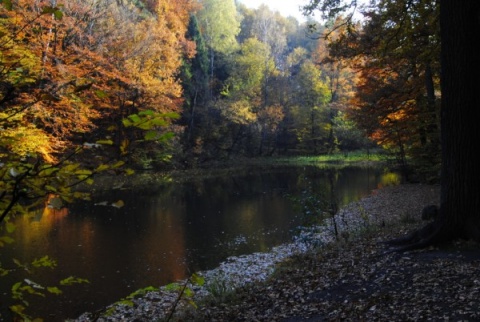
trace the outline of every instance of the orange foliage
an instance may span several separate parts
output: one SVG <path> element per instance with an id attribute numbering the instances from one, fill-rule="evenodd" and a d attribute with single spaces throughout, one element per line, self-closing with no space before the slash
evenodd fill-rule
<path id="1" fill-rule="evenodd" d="M 42 13 L 45 7 L 50 8 L 52 2 L 44 0 L 32 2 L 28 0 L 19 0 L 14 3 L 14 10 L 7 10 L 0 5 L 0 29 L 2 36 L 0 42 L 1 81 L 17 87 L 14 94 L 7 92 L 7 86 L 0 88 L 3 112 L 22 115 L 21 123 L 25 126 L 33 124 L 49 137 L 52 151 L 64 148 L 79 134 L 90 132 L 99 124 L 106 126 L 136 110 L 151 109 L 162 112 L 177 111 L 182 103 L 182 90 L 177 76 L 184 57 L 192 57 L 195 52 L 195 44 L 185 38 L 190 13 L 197 8 L 194 0 L 160 0 L 151 4 L 156 11 L 146 14 L 129 2 L 98 2 L 79 0 L 68 1 L 54 9 L 63 11 L 61 18 L 52 12 Z M 11 70 L 22 70 L 13 76 Z"/>
<path id="2" fill-rule="evenodd" d="M 351 107 L 348 112 L 351 117 L 364 129 L 366 129 L 370 137 L 379 144 L 389 147 L 397 146 L 410 141 L 415 137 L 415 133 L 418 122 L 419 113 L 418 102 L 411 97 L 419 97 L 415 94 L 418 89 L 411 83 L 402 78 L 391 66 L 381 68 L 371 65 L 363 68 L 356 96 L 350 101 Z"/>
<path id="3" fill-rule="evenodd" d="M 268 106 L 258 112 L 258 116 L 259 120 L 264 126 L 268 131 L 274 133 L 278 126 L 281 122 L 284 119 L 285 115 L 281 106 L 279 105 L 275 105 L 271 106 Z"/>

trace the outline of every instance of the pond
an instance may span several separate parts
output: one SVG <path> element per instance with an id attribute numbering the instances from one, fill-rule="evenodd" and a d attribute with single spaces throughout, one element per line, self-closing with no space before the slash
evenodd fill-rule
<path id="1" fill-rule="evenodd" d="M 2 249 L 0 260 L 4 267 L 13 257 L 24 263 L 48 255 L 59 262 L 55 269 L 45 268 L 35 270 L 35 274 L 25 275 L 24 270 L 18 270 L 0 279 L 2 317 L 8 316 L 6 310 L 12 284 L 27 278 L 43 286 L 57 285 L 60 280 L 69 276 L 84 278 L 90 282 L 62 288 L 62 295 L 50 295 L 44 298 L 37 296 L 30 297 L 28 312 L 34 317 L 41 317 L 48 321 L 63 321 L 68 318 L 75 318 L 87 311 L 95 311 L 147 286 L 161 286 L 184 278 L 194 272 L 212 269 L 230 256 L 268 251 L 274 246 L 291 241 L 300 226 L 312 221 L 317 211 L 326 211 L 332 194 L 340 207 L 365 196 L 391 178 L 391 174 L 376 168 L 349 167 L 336 170 L 307 166 L 303 167 L 277 167 L 259 170 L 251 169 L 231 175 L 204 179 L 199 178 L 185 182 L 160 185 L 140 190 L 115 190 L 93 196 L 93 201 L 73 203 L 69 208 L 55 211 L 48 209 L 38 212 L 32 217 L 19 217 L 14 220 L 18 228 L 13 235 L 15 243 Z M 120 200 L 124 203 L 122 207 L 111 206 Z"/>

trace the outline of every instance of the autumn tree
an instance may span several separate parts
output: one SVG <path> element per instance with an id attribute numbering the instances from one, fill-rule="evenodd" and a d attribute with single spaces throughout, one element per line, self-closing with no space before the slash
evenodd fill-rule
<path id="1" fill-rule="evenodd" d="M 378 143 L 396 155 L 407 178 L 413 167 L 425 177 L 435 178 L 439 163 L 438 100 L 435 93 L 439 90 L 439 70 L 438 7 L 432 3 L 399 1 L 395 2 L 381 1 L 374 10 L 366 11 L 367 18 L 361 28 L 358 23 L 352 24 L 347 20 L 336 20 L 332 31 L 328 34 L 329 38 L 340 30 L 344 30 L 343 34 L 330 44 L 330 54 L 337 59 L 348 59 L 354 62 L 353 67 L 359 72 L 358 91 L 351 102 L 352 108 L 348 111 L 350 116 Z"/>
<path id="2" fill-rule="evenodd" d="M 21 0 L 14 3 L 5 1 L 1 7 L 2 13 L 0 43 L 2 50 L 0 75 L 2 108 L 0 122 L 4 130 L 0 138 L 2 163 L 8 165 L 3 173 L 2 218 L 20 198 L 21 182 L 26 183 L 30 177 L 29 198 L 63 190 L 63 198 L 67 199 L 71 182 L 53 182 L 64 165 L 76 177 L 76 170 L 82 172 L 79 179 L 86 179 L 98 169 L 110 169 L 100 158 L 88 158 L 84 160 L 89 169 L 80 171 L 79 166 L 68 165 L 80 147 L 94 147 L 104 144 L 113 145 L 116 138 L 110 128 L 133 128 L 136 134 L 134 139 L 154 145 L 171 136 L 165 129 L 176 116 L 182 103 L 182 89 L 177 75 L 183 58 L 189 58 L 194 52 L 194 44 L 185 38 L 190 12 L 195 7 L 192 1 L 160 1 L 150 4 L 154 12 L 145 12 L 145 8 L 129 1 L 122 2 L 72 1 L 55 8 L 49 1 L 32 3 Z M 121 140 L 117 144 L 123 158 L 128 142 Z M 122 32 L 114 24 L 125 27 Z M 104 157 L 110 159 L 111 155 L 105 152 Z M 33 179 L 44 176 L 38 183 Z M 53 181 L 46 185 L 47 177 Z"/>
<path id="3" fill-rule="evenodd" d="M 28 2 L 19 1 L 14 3 L 4 1 L 0 7 L 2 18 L 0 22 L 0 101 L 0 126 L 2 130 L 0 137 L 0 247 L 5 247 L 14 242 L 10 235 L 16 228 L 10 219 L 12 215 L 25 215 L 33 207 L 46 206 L 57 209 L 78 198 L 86 198 L 87 194 L 71 189 L 78 183 L 91 181 L 93 174 L 109 169 L 117 170 L 123 163 L 109 164 L 102 164 L 100 168 L 86 169 L 79 164 L 71 161 L 72 156 L 77 155 L 84 149 L 78 147 L 68 152 L 74 134 L 93 128 L 92 120 L 99 114 L 83 101 L 91 84 L 85 81 L 84 74 L 77 74 L 77 79 L 70 74 L 80 64 L 74 64 L 67 69 L 63 64 L 67 58 L 80 59 L 74 52 L 69 52 L 73 57 L 65 57 L 59 39 L 65 25 L 69 22 L 59 7 L 52 6 L 49 2 L 32 4 Z M 36 296 L 61 293 L 61 287 L 54 286 L 34 288 L 25 279 L 11 286 L 12 298 L 19 302 L 9 308 L 15 315 L 23 320 L 33 320 L 25 311 L 28 303 L 25 298 L 29 294 Z M 54 267 L 56 262 L 47 256 L 28 263 L 13 259 L 13 265 L 23 271 L 32 272 L 31 268 Z M 10 263 L 2 262 L 0 266 L 0 275 L 4 276 L 12 271 Z M 74 277 L 61 281 L 65 285 L 83 281 Z"/>
<path id="4" fill-rule="evenodd" d="M 349 61 L 340 57 L 336 57 L 330 56 L 328 48 L 329 44 L 335 43 L 337 39 L 343 36 L 346 32 L 345 27 L 340 25 L 339 29 L 333 30 L 325 29 L 324 34 L 325 36 L 320 38 L 316 49 L 312 54 L 314 62 L 321 68 L 324 78 L 328 85 L 330 93 L 330 102 L 328 103 L 329 117 L 327 148 L 327 153 L 334 153 L 340 145 L 336 133 L 335 124 L 340 121 L 342 117 L 347 117 L 346 113 L 339 113 L 342 111 L 346 111 L 348 107 L 348 102 L 353 96 L 353 91 L 355 84 L 356 78 Z M 344 120 L 343 124 L 349 124 L 348 120 Z"/>
<path id="5" fill-rule="evenodd" d="M 2 130 L 0 137 L 0 248 L 12 242 L 9 234 L 16 228 L 10 221 L 10 215 L 25 215 L 33 207 L 63 208 L 68 203 L 80 198 L 88 198 L 89 194 L 74 189 L 81 183 L 92 184 L 94 175 L 102 172 L 121 173 L 129 141 L 122 140 L 116 147 L 123 153 L 116 156 L 108 151 L 102 152 L 102 146 L 114 146 L 115 134 L 125 129 L 133 129 L 133 139 L 155 146 L 155 152 L 162 151 L 155 143 L 164 142 L 171 136 L 171 131 L 165 131 L 172 123 L 181 104 L 182 89 L 179 82 L 178 73 L 183 59 L 191 57 L 195 50 L 193 43 L 184 37 L 194 2 L 187 1 L 167 1 L 149 2 L 149 11 L 138 2 L 120 1 L 70 1 L 64 5 L 56 7 L 49 1 L 2 1 L 0 25 L 0 126 Z M 12 287 L 12 297 L 20 302 L 9 309 L 24 320 L 33 320 L 25 311 L 28 304 L 23 298 L 29 294 L 44 296 L 47 292 L 58 294 L 62 291 L 57 287 L 41 287 L 42 292 L 21 280 Z M 41 260 L 31 263 L 14 262 L 18 268 L 48 266 L 53 267 L 56 263 L 47 256 Z M 82 281 L 73 277 L 61 282 L 74 283 Z M 10 272 L 0 265 L 0 276 Z"/>
<path id="6" fill-rule="evenodd" d="M 441 74 L 441 140 L 442 151 L 440 208 L 438 217 L 434 221 L 406 236 L 389 242 L 400 250 L 408 250 L 446 242 L 459 238 L 470 239 L 480 242 L 480 217 L 478 213 L 480 199 L 477 197 L 476 184 L 479 179 L 478 168 L 472 156 L 478 145 L 476 123 L 476 119 L 471 117 L 471 111 L 475 110 L 478 104 L 477 94 L 480 89 L 479 84 L 474 78 L 472 71 L 480 69 L 480 56 L 475 53 L 475 42 L 472 41 L 480 31 L 480 2 L 472 0 L 461 2 L 449 0 L 434 3 L 440 6 Z M 318 8 L 322 9 L 335 8 L 335 4 L 330 1 L 311 2 L 311 8 Z M 409 1 L 405 3 L 408 7 L 419 2 Z"/>
<path id="7" fill-rule="evenodd" d="M 297 138 L 301 143 L 301 148 L 314 154 L 325 152 L 325 147 L 328 136 L 328 113 L 327 104 L 330 100 L 330 93 L 327 84 L 323 81 L 321 72 L 318 68 L 312 61 L 307 59 L 301 66 L 295 78 L 295 104 L 292 108 L 296 126 Z"/>
<path id="8" fill-rule="evenodd" d="M 241 138 L 246 138 L 247 135 L 254 136 L 256 131 L 254 124 L 257 122 L 257 114 L 262 107 L 262 86 L 266 71 L 273 68 L 274 64 L 272 59 L 265 64 L 265 57 L 269 57 L 270 49 L 267 44 L 261 42 L 255 38 L 249 38 L 240 46 L 240 50 L 232 56 L 232 62 L 235 67 L 231 72 L 231 76 L 226 80 L 224 89 L 222 92 L 223 98 L 221 103 L 215 107 L 220 109 L 220 113 L 224 119 L 231 127 L 232 142 L 238 143 Z"/>
<path id="9" fill-rule="evenodd" d="M 5 66 L 17 66 L 25 71 L 23 75 L 18 74 L 24 81 L 28 81 L 28 87 L 13 86 L 16 91 L 7 95 L 10 99 L 3 104 L 4 111 L 14 109 L 19 106 L 24 106 L 20 114 L 16 114 L 17 118 L 21 116 L 23 122 L 28 123 L 49 136 L 50 150 L 57 151 L 68 146 L 69 142 L 79 133 L 88 132 L 94 128 L 93 120 L 99 117 L 99 109 L 91 108 L 92 98 L 96 98 L 95 91 L 92 87 L 93 83 L 108 72 L 108 67 L 92 74 L 92 70 L 102 65 L 102 59 L 80 46 L 71 47 L 65 40 L 69 26 L 75 25 L 74 17 L 64 15 L 60 9 L 40 3 L 33 5 L 28 2 L 20 1 L 15 4 L 15 10 L 6 10 L 2 24 L 5 31 L 2 38 L 5 46 Z M 42 153 L 44 159 L 52 161 L 53 156 Z M 12 73 L 6 73 L 5 81 Z M 89 55 L 90 59 L 84 59 L 85 55 Z"/>
<path id="10" fill-rule="evenodd" d="M 31 61 L 38 60 L 35 74 L 28 77 L 30 84 L 23 92 L 22 101 L 28 102 L 29 108 L 22 111 L 22 119 L 48 135 L 51 151 L 58 151 L 85 142 L 92 142 L 110 135 L 120 150 L 125 150 L 125 138 L 121 135 L 123 127 L 122 119 L 139 111 L 139 106 L 160 113 L 175 111 L 181 103 L 181 87 L 176 77 L 183 53 L 193 52 L 193 48 L 185 38 L 180 37 L 182 30 L 180 22 L 188 23 L 188 11 L 181 12 L 174 8 L 161 7 L 162 19 L 155 20 L 155 13 L 150 13 L 142 19 L 138 19 L 141 10 L 128 1 L 120 4 L 115 1 L 70 1 L 60 9 L 53 8 L 44 12 L 49 2 L 32 5 L 28 2 L 18 1 L 14 10 L 7 11 L 4 25 L 14 37 L 7 45 L 17 47 L 22 44 L 26 44 Z M 167 23 L 172 32 L 160 31 Z M 23 26 L 19 33 L 15 31 L 18 24 Z M 18 106 L 20 102 L 11 100 L 12 106 Z M 142 133 L 137 131 L 135 137 L 143 137 Z M 182 10 L 189 8 L 183 3 Z M 31 73 L 36 69 L 29 68 Z M 115 126 L 117 131 L 111 131 Z"/>
<path id="11" fill-rule="evenodd" d="M 87 28 L 80 30 L 78 34 L 89 34 L 91 28 L 95 31 L 95 36 L 89 48 L 109 61 L 123 78 L 109 79 L 107 87 L 102 88 L 104 106 L 110 106 L 112 110 L 102 109 L 102 118 L 95 123 L 100 131 L 89 135 L 103 134 L 111 136 L 114 144 L 118 147 L 118 155 L 148 167 L 156 160 L 161 161 L 163 157 L 158 151 L 165 151 L 165 146 L 158 146 L 158 140 L 168 134 L 164 125 L 169 125 L 168 130 L 179 133 L 181 129 L 172 126 L 172 112 L 178 113 L 183 103 L 182 97 L 183 91 L 180 81 L 179 74 L 184 59 L 188 59 L 195 53 L 195 44 L 185 37 L 191 12 L 195 9 L 195 3 L 191 1 L 174 1 L 160 0 L 149 2 L 146 8 L 137 2 L 131 1 L 120 2 L 114 1 L 102 2 L 102 5 L 93 5 L 89 12 L 95 12 L 102 9 L 102 14 L 95 14 L 84 16 Z M 150 128 L 147 136 L 136 128 L 129 125 L 138 123 L 137 115 L 149 111 L 158 114 L 154 118 L 158 126 Z M 136 120 L 123 121 L 135 114 Z M 126 154 L 128 146 L 133 153 Z"/>

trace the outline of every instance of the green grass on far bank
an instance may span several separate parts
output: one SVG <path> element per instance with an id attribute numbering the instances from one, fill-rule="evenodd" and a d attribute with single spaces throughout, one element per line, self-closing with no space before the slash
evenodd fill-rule
<path id="1" fill-rule="evenodd" d="M 367 153 L 362 151 L 360 152 L 340 153 L 327 155 L 305 156 L 279 157 L 271 158 L 270 162 L 283 164 L 298 165 L 308 164 L 325 163 L 345 163 L 380 162 L 386 162 L 391 160 L 388 155 L 380 153 Z"/>
<path id="2" fill-rule="evenodd" d="M 372 164 L 386 163 L 393 160 L 383 153 L 367 153 L 363 151 L 359 152 L 341 153 L 331 155 L 301 156 L 282 156 L 250 158 L 236 158 L 226 161 L 219 160 L 203 164 L 197 167 L 184 169 L 182 168 L 175 169 L 139 171 L 132 175 L 126 177 L 112 176 L 103 176 L 94 182 L 97 189 L 111 189 L 112 186 L 133 187 L 140 188 L 144 186 L 150 188 L 154 185 L 169 183 L 173 181 L 178 182 L 195 178 L 206 178 L 221 175 L 239 174 L 243 171 L 247 171 L 250 167 L 263 168 L 269 168 L 273 166 L 312 166 L 330 168 L 349 166 L 354 165 L 363 166 L 368 166 Z M 86 188 L 91 190 L 91 185 Z"/>

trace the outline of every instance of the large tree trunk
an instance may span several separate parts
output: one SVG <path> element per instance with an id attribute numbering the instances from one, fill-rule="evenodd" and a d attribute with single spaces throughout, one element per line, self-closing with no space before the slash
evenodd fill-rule
<path id="1" fill-rule="evenodd" d="M 480 108 L 480 83 L 478 76 L 480 69 L 480 55 L 476 49 L 480 33 L 480 0 L 440 0 L 441 40 L 441 62 L 442 66 L 441 85 L 441 138 L 442 150 L 441 195 L 439 215 L 434 222 L 404 238 L 399 239 L 389 242 L 394 245 L 399 245 L 402 250 L 422 247 L 458 238 L 473 239 L 480 242 L 480 196 L 478 189 L 480 182 L 480 165 L 475 154 L 480 150 L 480 122 L 478 117 Z"/>
<path id="2" fill-rule="evenodd" d="M 460 1 L 456 0 L 440 1 L 442 53 L 441 55 L 442 73 L 441 87 L 442 91 L 441 112 L 442 168 L 440 220 L 444 222 L 444 226 L 454 228 L 452 233 L 461 237 L 468 237 L 480 239 L 480 196 L 478 190 L 478 186 L 480 182 L 480 169 L 476 154 L 479 150 L 480 145 L 479 134 L 479 119 L 472 115 L 479 115 L 480 104 L 480 82 L 477 77 L 480 70 L 480 56 L 477 49 L 480 32 L 480 1 L 476 0 Z"/>

